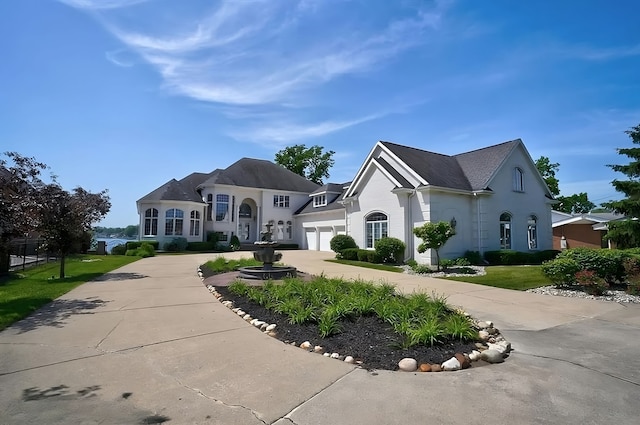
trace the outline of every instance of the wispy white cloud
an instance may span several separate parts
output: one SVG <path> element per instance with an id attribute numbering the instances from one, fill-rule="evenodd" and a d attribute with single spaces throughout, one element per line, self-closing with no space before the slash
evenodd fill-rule
<path id="1" fill-rule="evenodd" d="M 116 9 L 131 6 L 149 1 L 150 0 L 57 0 L 60 2 L 72 7 L 81 9 L 90 10 L 97 10 Z"/>
<path id="2" fill-rule="evenodd" d="M 128 68 L 126 67 L 131 67 L 134 65 L 134 61 L 129 57 L 126 56 L 126 52 L 121 49 L 110 51 L 105 52 L 105 56 L 107 60 L 118 66 Z"/>
<path id="3" fill-rule="evenodd" d="M 239 140 L 247 140 L 265 146 L 283 146 L 290 142 L 295 141 L 319 137 L 376 119 L 380 118 L 385 114 L 374 114 L 351 120 L 341 121 L 326 121 L 304 125 L 285 122 L 277 123 L 273 123 L 267 126 L 257 128 L 247 131 L 233 133 L 232 136 Z"/>

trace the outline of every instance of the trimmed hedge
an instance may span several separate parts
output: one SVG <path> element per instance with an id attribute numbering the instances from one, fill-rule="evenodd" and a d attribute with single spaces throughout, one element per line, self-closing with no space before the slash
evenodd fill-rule
<path id="1" fill-rule="evenodd" d="M 401 262 L 403 253 L 404 253 L 406 246 L 401 240 L 396 238 L 390 237 L 384 237 L 375 242 L 375 250 L 381 262 L 394 263 Z"/>
<path id="2" fill-rule="evenodd" d="M 342 259 L 356 261 L 358 260 L 358 252 L 361 250 L 358 248 L 346 248 L 348 249 L 344 249 L 341 253 Z"/>
<path id="3" fill-rule="evenodd" d="M 153 247 L 154 251 L 159 249 L 159 242 L 157 241 L 127 241 L 126 244 L 126 249 L 129 250 L 134 250 L 141 247 L 142 244 L 145 243 L 149 244 Z"/>
<path id="4" fill-rule="evenodd" d="M 530 252 L 522 252 L 511 250 L 497 250 L 495 251 L 486 251 L 484 254 L 484 259 L 491 265 L 536 265 L 554 259 L 561 252 L 556 250 L 549 250 Z"/>
<path id="5" fill-rule="evenodd" d="M 126 245 L 124 244 L 120 244 L 112 247 L 111 252 L 110 250 L 111 255 L 125 255 L 127 250 Z"/>

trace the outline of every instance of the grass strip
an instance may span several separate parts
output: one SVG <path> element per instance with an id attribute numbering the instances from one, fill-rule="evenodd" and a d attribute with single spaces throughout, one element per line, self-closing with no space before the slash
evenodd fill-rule
<path id="1" fill-rule="evenodd" d="M 59 262 L 53 262 L 21 271 L 12 272 L 6 276 L 0 277 L 0 330 L 25 317 L 41 307 L 73 289 L 81 284 L 100 276 L 108 272 L 140 259 L 140 257 L 124 256 L 106 256 L 82 255 L 67 258 L 65 264 L 65 274 L 68 276 L 61 280 L 56 278 L 60 267 Z"/>

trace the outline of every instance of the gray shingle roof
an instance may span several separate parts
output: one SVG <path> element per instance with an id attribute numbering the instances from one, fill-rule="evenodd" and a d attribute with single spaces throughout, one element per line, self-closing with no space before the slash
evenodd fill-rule
<path id="1" fill-rule="evenodd" d="M 521 143 L 519 139 L 476 150 L 452 156 L 426 151 L 389 142 L 380 142 L 431 185 L 462 190 L 479 190 L 486 189 L 491 178 L 512 150 L 516 144 Z M 382 163 L 381 158 L 376 159 Z M 404 187 L 413 187 L 409 185 Z"/>
<path id="2" fill-rule="evenodd" d="M 461 168 L 465 174 L 473 190 L 479 190 L 486 189 L 490 179 L 515 147 L 518 144 L 523 143 L 520 138 L 495 145 L 480 149 L 456 155 L 455 156 Z"/>
<path id="3" fill-rule="evenodd" d="M 183 183 L 176 180 L 177 179 L 172 179 L 158 188 L 138 200 L 141 201 L 160 201 L 165 200 L 180 201 L 203 202 L 201 196 L 196 191 L 194 186 L 188 186 Z"/>
<path id="4" fill-rule="evenodd" d="M 325 193 L 342 193 L 343 191 L 344 184 L 327 183 L 319 187 L 310 194 L 311 195 L 327 192 Z"/>
<path id="5" fill-rule="evenodd" d="M 223 170 L 221 170 L 201 184 L 203 186 L 214 184 L 219 184 L 296 192 L 310 193 L 316 190 L 320 186 L 303 177 L 269 161 L 249 158 L 243 158 Z"/>

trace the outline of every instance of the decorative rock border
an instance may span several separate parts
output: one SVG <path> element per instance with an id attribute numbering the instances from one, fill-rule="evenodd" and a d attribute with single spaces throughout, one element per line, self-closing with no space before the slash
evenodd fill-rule
<path id="1" fill-rule="evenodd" d="M 482 341 L 475 344 L 477 349 L 469 353 L 457 353 L 448 360 L 440 364 L 418 363 L 416 359 L 410 358 L 404 358 L 398 362 L 399 371 L 412 372 L 428 372 L 455 371 L 469 368 L 473 362 L 480 360 L 490 363 L 502 363 L 512 350 L 511 344 L 501 335 L 498 329 L 494 327 L 492 321 L 477 321 L 473 323 L 478 330 L 478 338 Z M 225 306 L 249 323 L 271 337 L 277 337 L 276 329 L 278 324 L 270 324 L 253 317 L 248 313 L 234 306 L 232 300 L 224 300 L 222 296 L 213 285 L 206 285 L 209 292 Z M 289 342 L 288 345 L 297 346 L 306 351 L 319 354 L 351 364 L 361 365 L 363 362 L 350 355 L 342 355 L 338 353 L 327 353 L 322 346 L 312 344 L 307 340 L 298 345 L 296 342 Z M 198 276 L 204 281 L 203 273 L 198 269 Z"/>

